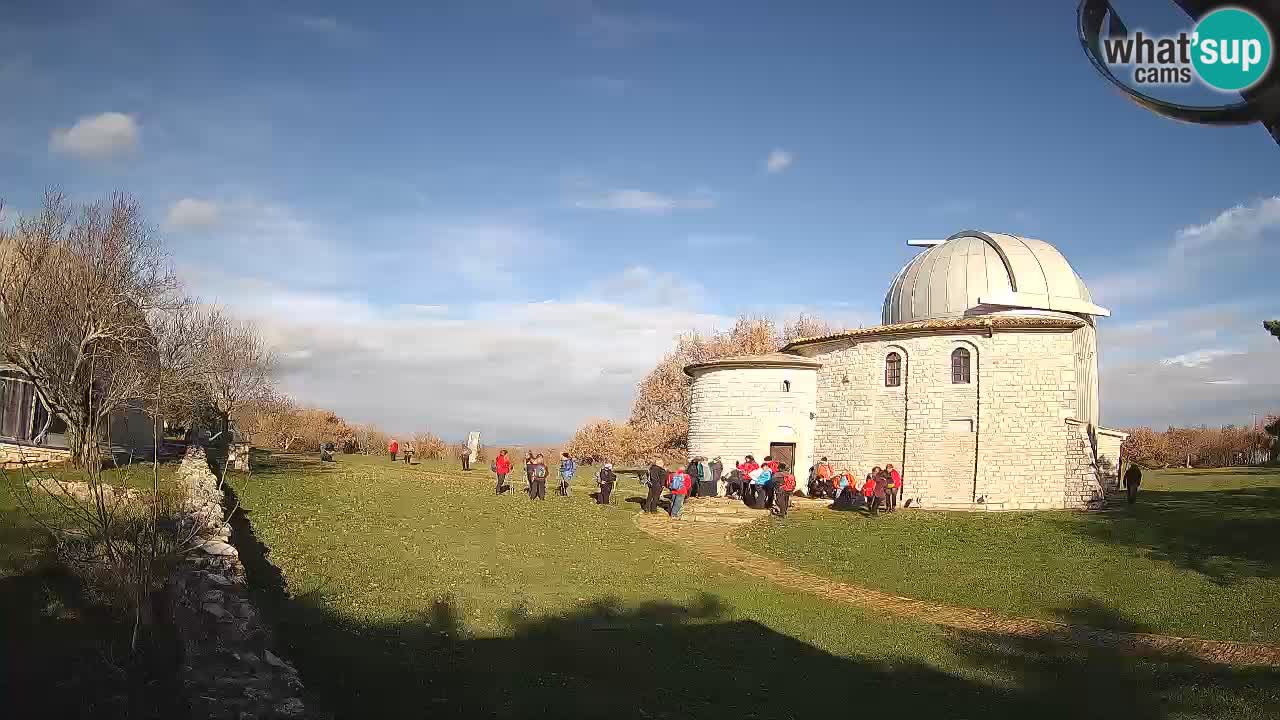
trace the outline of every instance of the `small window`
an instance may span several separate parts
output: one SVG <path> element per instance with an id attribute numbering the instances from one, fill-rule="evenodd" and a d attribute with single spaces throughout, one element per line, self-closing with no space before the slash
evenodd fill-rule
<path id="1" fill-rule="evenodd" d="M 791 384 L 789 380 L 783 380 L 782 386 L 783 392 L 790 392 Z"/>
<path id="2" fill-rule="evenodd" d="M 897 387 L 901 385 L 901 356 L 896 352 L 892 352 L 886 357 L 885 366 L 885 387 Z"/>
<path id="3" fill-rule="evenodd" d="M 970 353 L 968 349 L 964 348 L 956 348 L 951 355 L 951 375 L 953 384 L 966 384 L 970 383 Z"/>

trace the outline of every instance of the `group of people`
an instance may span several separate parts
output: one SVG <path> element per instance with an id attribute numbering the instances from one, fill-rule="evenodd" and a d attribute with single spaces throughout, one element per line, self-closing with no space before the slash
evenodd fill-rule
<path id="1" fill-rule="evenodd" d="M 887 464 L 882 468 L 877 466 L 860 481 L 845 468 L 837 472 L 825 456 L 811 469 L 808 485 L 810 497 L 833 499 L 836 509 L 853 509 L 860 506 L 864 507 L 873 515 L 878 515 L 882 507 L 887 512 L 896 511 L 903 486 L 903 477 L 893 464 Z"/>
<path id="2" fill-rule="evenodd" d="M 530 499 L 545 500 L 547 480 L 549 473 L 544 454 L 528 452 L 525 458 L 526 483 L 525 491 Z M 507 478 L 512 470 L 512 462 L 506 449 L 502 449 L 490 467 L 497 479 L 494 494 L 501 495 L 509 490 L 514 491 L 513 487 L 507 483 Z M 561 454 L 557 495 L 569 497 L 571 484 L 578 466 L 567 452 Z M 607 494 L 602 491 L 607 503 Z M 607 489 L 612 490 L 612 485 Z"/>
<path id="3" fill-rule="evenodd" d="M 705 458 L 697 457 L 691 459 L 687 466 L 669 472 L 656 460 L 651 462 L 647 476 L 648 495 L 642 508 L 647 512 L 657 512 L 663 490 L 669 490 L 671 499 L 670 513 L 673 518 L 679 518 L 686 497 L 719 496 L 722 485 L 726 496 L 740 498 L 749 506 L 760 509 L 767 509 L 784 518 L 789 510 L 791 494 L 796 490 L 796 478 L 787 465 L 767 455 L 762 463 L 756 463 L 753 456 L 748 455 L 743 462 L 737 463 L 735 469 L 725 474 L 723 461 L 717 456 L 707 463 Z"/>

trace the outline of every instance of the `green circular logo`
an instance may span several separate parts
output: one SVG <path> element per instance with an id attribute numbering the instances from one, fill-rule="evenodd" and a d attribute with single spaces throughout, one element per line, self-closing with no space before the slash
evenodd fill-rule
<path id="1" fill-rule="evenodd" d="M 1208 14 L 1196 25 L 1193 37 L 1192 61 L 1200 78 L 1211 87 L 1225 91 L 1245 90 L 1257 83 L 1266 73 L 1271 64 L 1273 52 L 1271 35 L 1264 23 L 1254 13 L 1238 8 L 1223 8 Z"/>

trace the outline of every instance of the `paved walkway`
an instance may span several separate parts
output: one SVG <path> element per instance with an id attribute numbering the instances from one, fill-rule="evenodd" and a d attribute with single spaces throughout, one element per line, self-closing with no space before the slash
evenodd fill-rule
<path id="1" fill-rule="evenodd" d="M 762 578 L 782 587 L 801 590 L 838 602 L 891 611 L 913 619 L 955 629 L 1027 638 L 1044 638 L 1065 642 L 1107 647 L 1131 654 L 1157 656 L 1180 655 L 1219 664 L 1280 666 L 1280 646 L 1245 642 L 1202 640 L 1154 634 L 1122 632 L 1036 619 L 1007 616 L 989 611 L 957 607 L 903 597 L 821 577 L 747 550 L 733 543 L 731 535 L 737 523 L 721 522 L 714 518 L 709 521 L 701 520 L 672 521 L 664 513 L 636 515 L 636 524 L 646 533 L 663 540 L 691 547 L 701 555 L 755 577 Z M 744 517 L 762 515 L 761 511 L 723 509 L 719 502 L 706 508 L 717 515 Z"/>

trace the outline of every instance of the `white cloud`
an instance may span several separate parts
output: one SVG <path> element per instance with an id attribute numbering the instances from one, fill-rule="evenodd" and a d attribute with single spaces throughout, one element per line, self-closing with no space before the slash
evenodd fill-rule
<path id="1" fill-rule="evenodd" d="M 765 161 L 765 170 L 769 173 L 778 173 L 786 169 L 792 165 L 794 159 L 792 153 L 781 149 L 774 149 L 768 155 Z"/>
<path id="2" fill-rule="evenodd" d="M 1239 282 L 1238 270 L 1262 262 L 1262 255 L 1274 255 L 1280 246 L 1270 235 L 1280 231 L 1280 196 L 1272 196 L 1248 205 L 1239 205 L 1224 211 L 1205 223 L 1187 226 L 1176 231 L 1169 242 L 1128 263 L 1123 271 L 1106 274 L 1090 280 L 1088 284 L 1095 300 L 1104 304 L 1136 300 L 1147 300 L 1177 293 L 1184 296 L 1193 289 L 1213 283 L 1236 288 Z"/>
<path id="3" fill-rule="evenodd" d="M 596 46 L 616 48 L 632 45 L 643 40 L 684 30 L 684 25 L 659 17 L 604 9 L 595 0 L 560 0 L 558 4 L 570 19 L 579 35 Z"/>
<path id="4" fill-rule="evenodd" d="M 167 212 L 164 224 L 167 229 L 178 231 L 189 230 L 207 230 L 217 225 L 220 212 L 219 206 L 214 202 L 190 197 L 179 199 L 172 205 Z"/>
<path id="5" fill-rule="evenodd" d="M 1179 365 L 1190 368 L 1202 368 L 1219 359 L 1230 356 L 1243 354 L 1243 351 L 1224 348 L 1208 348 L 1194 351 L 1162 359 L 1158 362 L 1163 365 Z"/>
<path id="6" fill-rule="evenodd" d="M 563 441 L 581 422 L 594 417 L 624 418 L 628 414 L 636 382 L 670 349 L 675 336 L 690 329 L 709 330 L 726 326 L 731 319 L 672 306 L 655 306 L 589 296 L 566 301 L 478 303 L 444 313 L 424 312 L 413 306 L 377 306 L 356 297 L 333 293 L 298 291 L 228 276 L 217 280 L 229 310 L 257 321 L 281 357 L 280 383 L 300 402 L 328 407 L 353 420 L 378 422 L 395 432 L 429 429 L 451 439 L 461 437 L 467 430 L 479 429 L 490 443 Z M 640 281 L 662 278 L 648 269 L 633 269 L 622 273 Z"/>
<path id="7" fill-rule="evenodd" d="M 51 133 L 50 146 L 51 150 L 83 159 L 101 160 L 119 156 L 134 151 L 139 143 L 140 128 L 132 115 L 115 112 L 105 112 L 97 115 L 80 117 L 71 128 L 57 128 Z"/>
<path id="8" fill-rule="evenodd" d="M 580 197 L 572 202 L 573 206 L 582 209 L 616 211 L 663 215 L 682 210 L 703 210 L 717 207 L 717 196 L 708 190 L 702 189 L 679 195 L 671 195 L 639 189 L 614 189 L 595 192 L 589 195 Z"/>

